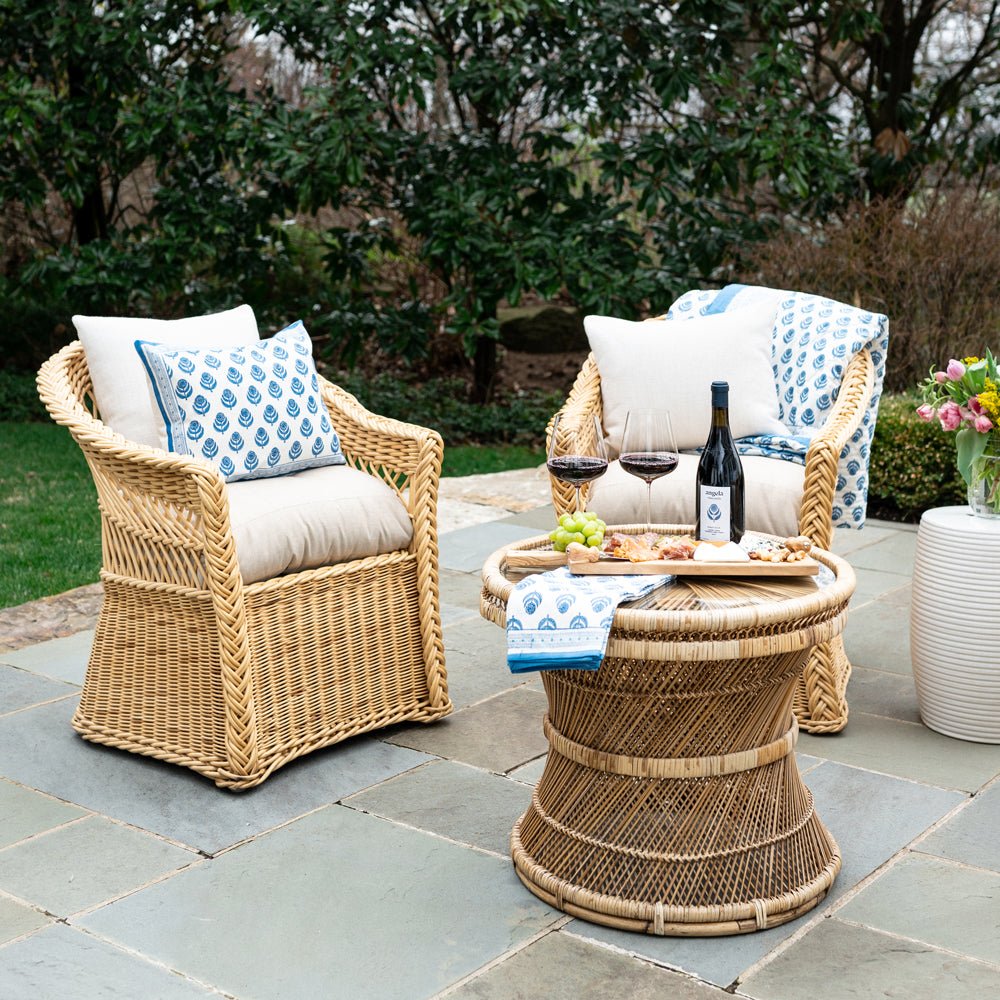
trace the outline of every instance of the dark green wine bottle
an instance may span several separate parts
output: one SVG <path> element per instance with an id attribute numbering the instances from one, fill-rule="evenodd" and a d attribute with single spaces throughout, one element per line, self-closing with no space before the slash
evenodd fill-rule
<path id="1" fill-rule="evenodd" d="M 728 541 L 739 542 L 745 531 L 744 476 L 742 464 L 730 429 L 728 405 L 729 383 L 724 381 L 716 381 L 711 384 L 712 402 L 712 420 L 710 432 L 699 462 L 696 479 L 696 518 L 695 535 L 698 540 L 722 542 Z"/>

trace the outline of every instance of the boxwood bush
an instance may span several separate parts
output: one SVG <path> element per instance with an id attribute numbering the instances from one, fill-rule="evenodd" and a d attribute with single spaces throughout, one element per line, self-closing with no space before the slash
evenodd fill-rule
<path id="1" fill-rule="evenodd" d="M 933 507 L 962 503 L 966 501 L 966 486 L 957 469 L 954 434 L 943 431 L 937 421 L 925 423 L 916 416 L 915 409 L 921 400 L 916 392 L 884 395 L 880 403 L 871 456 L 868 513 L 872 516 L 901 520 L 916 521 L 922 511 Z"/>

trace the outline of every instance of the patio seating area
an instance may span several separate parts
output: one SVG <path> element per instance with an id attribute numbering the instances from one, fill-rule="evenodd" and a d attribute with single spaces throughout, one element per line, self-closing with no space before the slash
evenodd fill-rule
<path id="1" fill-rule="evenodd" d="M 503 632 L 480 616 L 481 566 L 494 549 L 548 530 L 555 520 L 545 468 L 442 481 L 438 515 L 441 608 L 452 715 L 432 724 L 402 724 L 351 739 L 290 763 L 254 789 L 235 794 L 182 767 L 84 742 L 70 727 L 94 631 L 96 587 L 0 613 L 0 995 L 4 1000 L 229 997 L 245 1000 L 476 998 L 636 998 L 818 1000 L 887 995 L 919 1000 L 964 1000 L 1000 994 L 1000 746 L 948 739 L 920 723 L 910 664 L 909 615 L 916 528 L 869 519 L 863 531 L 834 532 L 832 550 L 848 559 L 858 576 L 844 642 L 853 671 L 847 691 L 850 723 L 839 735 L 799 735 L 798 764 L 824 822 L 840 846 L 844 864 L 826 900 L 796 921 L 759 933 L 713 938 L 658 937 L 627 933 L 572 918 L 534 898 L 519 881 L 510 860 L 509 835 L 542 771 L 547 743 L 541 724 L 547 701 L 538 675 L 508 673 Z"/>

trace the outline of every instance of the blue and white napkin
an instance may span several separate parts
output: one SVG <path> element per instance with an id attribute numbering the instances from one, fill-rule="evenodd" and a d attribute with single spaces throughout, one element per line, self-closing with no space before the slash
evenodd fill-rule
<path id="1" fill-rule="evenodd" d="M 509 669 L 513 673 L 552 669 L 598 670 L 603 658 L 615 612 L 620 602 L 638 599 L 674 578 L 670 575 L 634 576 L 579 576 L 571 574 L 565 566 L 552 571 L 527 577 L 517 583 L 508 600 L 506 629 Z"/>

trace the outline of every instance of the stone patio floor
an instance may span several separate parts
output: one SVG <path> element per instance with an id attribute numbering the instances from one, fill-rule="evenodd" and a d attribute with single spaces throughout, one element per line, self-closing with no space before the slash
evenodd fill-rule
<path id="1" fill-rule="evenodd" d="M 821 815 L 841 846 L 845 864 L 827 900 L 797 922 L 762 933 L 715 939 L 654 938 L 605 929 L 551 910 L 521 887 L 508 857 L 507 837 L 541 773 L 546 747 L 540 726 L 546 700 L 537 676 L 511 676 L 505 667 L 503 631 L 479 618 L 480 566 L 499 545 L 546 531 L 553 519 L 543 470 L 444 481 L 440 513 L 442 614 L 454 715 L 434 726 L 401 726 L 322 751 L 284 768 L 257 790 L 233 795 L 183 769 L 83 742 L 68 724 L 82 683 L 99 593 L 95 587 L 0 613 L 0 999 L 65 1000 L 230 997 L 248 1000 L 351 998 L 564 998 L 568 1000 L 741 997 L 782 1000 L 896 997 L 919 1000 L 1000 997 L 1000 746 L 962 742 L 934 733 L 919 721 L 910 665 L 908 620 L 915 528 L 873 521 L 861 532 L 837 532 L 835 547 L 859 573 L 845 642 L 855 669 L 849 686 L 850 723 L 842 735 L 799 738 L 799 762 Z"/>

